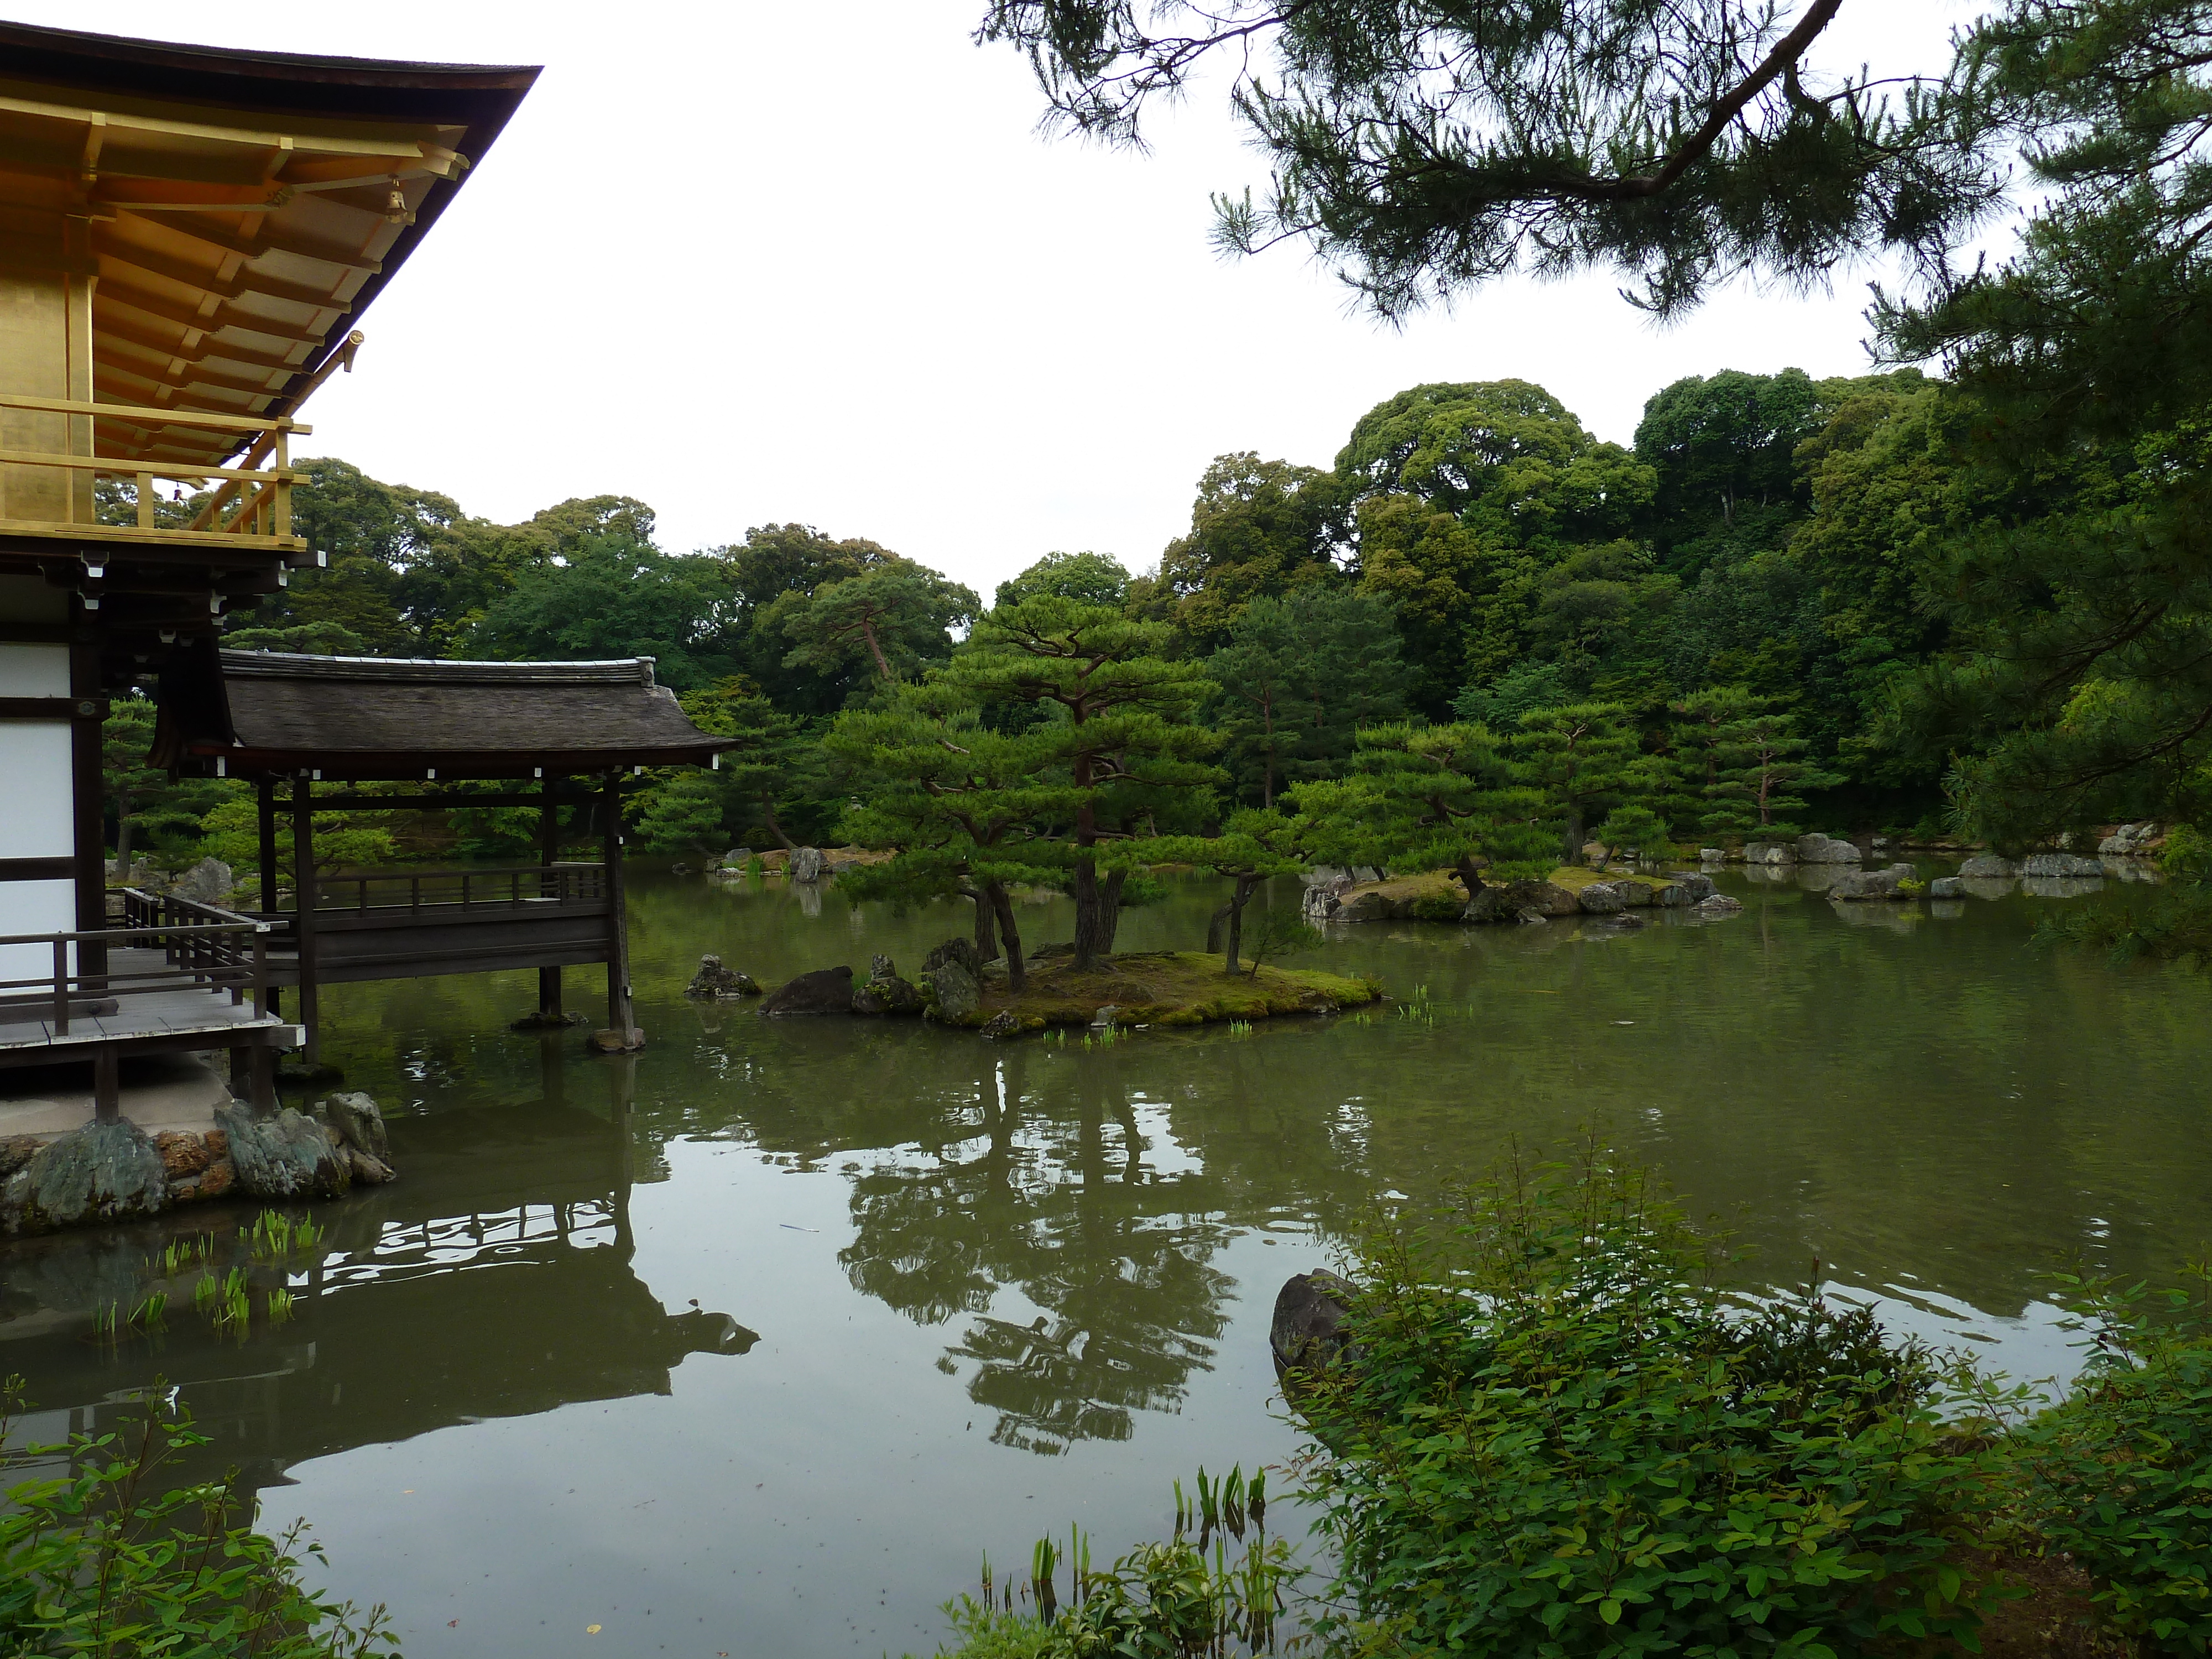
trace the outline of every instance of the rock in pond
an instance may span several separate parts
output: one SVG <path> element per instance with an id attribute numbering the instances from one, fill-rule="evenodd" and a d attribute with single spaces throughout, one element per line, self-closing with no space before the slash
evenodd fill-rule
<path id="1" fill-rule="evenodd" d="M 1496 885 L 1487 885 L 1470 898 L 1462 912 L 1462 921 L 1501 922 L 1576 915 L 1581 908 L 1575 891 L 1547 880 L 1522 879 Z"/>
<path id="2" fill-rule="evenodd" d="M 1880 871 L 1850 872 L 1838 877 L 1827 888 L 1827 896 L 1834 901 L 1892 900 L 1910 896 L 1903 890 L 1901 884 L 1914 878 L 1914 866 L 1900 863 Z"/>
<path id="3" fill-rule="evenodd" d="M 799 975 L 768 996 L 757 1012 L 763 1017 L 788 1017 L 850 1014 L 854 1010 L 851 967 L 842 965 Z"/>
<path id="4" fill-rule="evenodd" d="M 925 1000 L 919 988 L 898 976 L 891 958 L 879 953 L 872 957 L 870 981 L 854 989 L 851 1011 L 857 1015 L 875 1016 L 918 1015 L 923 1012 Z"/>
<path id="5" fill-rule="evenodd" d="M 1970 857 L 1963 861 L 1956 873 L 1962 878 L 1972 879 L 2008 878 L 2020 873 L 2019 866 L 2012 860 L 1997 855 L 1984 854 Z"/>
<path id="6" fill-rule="evenodd" d="M 729 1000 L 762 994 L 761 988 L 748 975 L 728 969 L 719 956 L 710 953 L 702 957 L 697 972 L 683 994 L 687 997 L 703 1000 Z"/>
<path id="7" fill-rule="evenodd" d="M 1613 915 L 1621 913 L 1626 907 L 1626 898 L 1613 884 L 1594 882 L 1583 886 L 1577 896 L 1578 907 L 1583 913 L 1592 915 Z"/>
<path id="8" fill-rule="evenodd" d="M 1946 901 L 1963 899 L 1968 896 L 1968 886 L 1966 879 L 1957 876 L 1936 878 L 1929 883 L 1929 894 L 1932 900 Z"/>
<path id="9" fill-rule="evenodd" d="M 258 1198 L 335 1197 L 348 1191 L 352 1182 L 351 1162 L 320 1123 L 288 1107 L 263 1117 L 246 1106 L 233 1105 L 216 1108 L 215 1121 L 226 1137 L 239 1190 Z"/>
<path id="10" fill-rule="evenodd" d="M 801 847 L 792 853 L 787 868 L 788 875 L 793 881 L 812 884 L 819 881 L 824 871 L 824 857 L 819 849 L 810 847 Z"/>
<path id="11" fill-rule="evenodd" d="M 2021 861 L 2019 872 L 2025 877 L 2038 878 L 2101 878 L 2105 872 L 2101 861 L 2096 858 L 2061 852 L 2031 854 Z"/>
<path id="12" fill-rule="evenodd" d="M 168 893 L 186 900 L 218 907 L 229 903 L 234 884 L 233 867 L 209 855 L 183 872 L 169 885 Z"/>
<path id="13" fill-rule="evenodd" d="M 381 1184 L 395 1178 L 390 1164 L 387 1134 L 380 1110 L 374 1098 L 361 1091 L 331 1096 L 315 1107 L 315 1115 L 332 1141 L 346 1157 L 354 1182 L 362 1184 Z"/>
<path id="14" fill-rule="evenodd" d="M 1670 905 L 1693 905 L 1715 894 L 1717 889 L 1711 877 L 1703 872 L 1669 872 L 1670 887 L 1662 892 L 1660 902 Z M 1680 896 L 1668 896 L 1676 893 Z"/>
<path id="15" fill-rule="evenodd" d="M 126 1221 L 158 1214 L 169 1205 L 168 1182 L 161 1154 L 153 1139 L 128 1119 L 85 1124 L 42 1146 L 0 1188 L 0 1234 L 40 1233 L 80 1223 Z"/>
<path id="16" fill-rule="evenodd" d="M 1800 836 L 1796 848 L 1796 859 L 1802 863 L 1857 865 L 1862 861 L 1862 854 L 1852 842 L 1817 833 Z"/>
<path id="17" fill-rule="evenodd" d="M 955 938 L 933 949 L 926 957 L 922 984 L 928 1000 L 925 1015 L 945 1024 L 964 1024 L 976 1012 L 981 994 L 981 961 L 973 942 L 966 938 Z M 1032 952 L 1032 961 L 1045 952 Z"/>
<path id="18" fill-rule="evenodd" d="M 1716 893 L 1691 907 L 1692 914 L 1708 917 L 1726 917 L 1741 913 L 1744 908 L 1741 902 L 1727 895 Z"/>
<path id="19" fill-rule="evenodd" d="M 1346 1321 L 1357 1289 L 1349 1281 L 1323 1268 L 1291 1276 L 1279 1289 L 1271 1322 L 1270 1346 L 1279 1377 L 1289 1370 L 1317 1371 L 1326 1367 L 1352 1345 Z"/>

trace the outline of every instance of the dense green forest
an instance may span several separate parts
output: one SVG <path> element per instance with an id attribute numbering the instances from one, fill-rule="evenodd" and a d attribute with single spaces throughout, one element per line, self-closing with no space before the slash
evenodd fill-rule
<path id="1" fill-rule="evenodd" d="M 1548 712 L 1590 708 L 1607 730 L 1610 772 L 1645 763 L 1637 779 L 1598 791 L 1586 827 L 1631 798 L 1656 811 L 1675 840 L 1802 826 L 1945 829 L 1942 761 L 1885 741 L 1897 680 L 1941 653 L 1948 631 L 1924 593 L 1946 535 L 1966 529 L 1978 507 L 1972 469 L 1956 445 L 1957 399 L 1915 370 L 1826 381 L 1791 370 L 1686 379 L 1650 398 L 1632 449 L 1599 441 L 1542 388 L 1516 381 L 1415 386 L 1358 417 L 1330 468 L 1227 453 L 1200 478 L 1189 528 L 1141 575 L 1097 553 L 1048 553 L 994 595 L 998 611 L 1054 597 L 1144 623 L 1142 653 L 1184 665 L 1215 768 L 1189 829 L 1211 830 L 1237 807 L 1282 808 L 1296 787 L 1347 775 L 1362 729 L 1474 722 L 1516 742 Z M 652 508 L 623 496 L 567 501 L 511 526 L 469 517 L 450 496 L 371 479 L 340 459 L 307 460 L 296 520 L 327 564 L 226 625 L 236 647 L 384 655 L 574 658 L 649 655 L 702 725 L 746 739 L 720 772 L 659 777 L 633 802 L 645 844 L 664 852 L 829 840 L 865 781 L 866 755 L 821 739 L 841 712 L 886 709 L 928 672 L 945 672 L 987 611 L 977 594 L 877 544 L 792 524 L 752 528 L 741 543 L 680 555 L 657 545 Z M 219 785 L 167 786 L 129 763 L 142 710 L 118 712 L 115 815 L 135 819 L 136 845 L 177 858 L 237 839 Z M 506 851 L 496 812 L 459 824 L 463 851 Z M 1747 764 L 1769 779 L 1765 823 L 1742 783 Z M 1782 751 L 1755 763 L 1743 751 L 1765 730 Z"/>

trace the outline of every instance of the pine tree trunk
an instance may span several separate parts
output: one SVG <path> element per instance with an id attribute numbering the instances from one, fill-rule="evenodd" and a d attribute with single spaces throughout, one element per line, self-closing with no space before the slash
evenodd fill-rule
<path id="1" fill-rule="evenodd" d="M 1017 920 L 1011 898 L 1003 883 L 992 880 L 986 888 L 1004 942 L 1010 988 L 1017 994 L 1025 989 L 1027 972 Z"/>
<path id="2" fill-rule="evenodd" d="M 1103 942 L 1103 955 L 1110 956 L 1114 951 L 1121 906 L 1121 898 L 1126 876 L 1124 872 L 1115 871 L 1109 875 L 1102 885 L 1099 898 L 1099 935 Z"/>
<path id="3" fill-rule="evenodd" d="M 1110 939 L 1103 934 L 1101 917 L 1101 895 L 1094 860 L 1085 857 L 1075 861 L 1071 890 L 1075 906 L 1074 965 L 1079 972 L 1096 969 L 1103 955 L 1110 951 Z"/>
<path id="4" fill-rule="evenodd" d="M 766 826 L 775 836 L 787 852 L 796 852 L 796 845 L 778 822 L 769 792 L 763 790 L 760 797 L 763 819 Z"/>
<path id="5" fill-rule="evenodd" d="M 1253 875 L 1239 875 L 1235 879 L 1236 884 L 1231 901 L 1224 907 L 1225 913 L 1224 971 L 1231 975 L 1238 972 L 1241 952 L 1241 925 L 1244 908 L 1259 884 L 1260 878 Z"/>
<path id="6" fill-rule="evenodd" d="M 990 883 L 979 889 L 963 888 L 961 892 L 975 902 L 974 943 L 980 962 L 995 961 L 1000 953 L 996 927 L 997 914 L 989 890 Z"/>
<path id="7" fill-rule="evenodd" d="M 860 631 L 884 679 L 887 682 L 894 680 L 895 677 L 879 646 L 872 625 L 864 620 L 860 625 Z"/>
<path id="8" fill-rule="evenodd" d="M 1562 863 L 1571 867 L 1582 860 L 1582 848 L 1585 836 L 1583 808 L 1578 803 L 1568 807 L 1562 858 Z"/>
<path id="9" fill-rule="evenodd" d="M 118 799 L 117 862 L 118 879 L 128 882 L 131 872 L 132 818 L 131 797 L 123 793 Z"/>

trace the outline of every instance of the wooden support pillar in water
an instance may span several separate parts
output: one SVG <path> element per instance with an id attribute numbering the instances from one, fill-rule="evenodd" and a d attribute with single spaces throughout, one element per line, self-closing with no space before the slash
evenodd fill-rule
<path id="1" fill-rule="evenodd" d="M 602 796 L 605 872 L 608 908 L 607 1029 L 596 1036 L 596 1045 L 609 1051 L 633 1049 L 642 1046 L 642 1034 L 635 1027 L 630 986 L 624 890 L 619 772 L 610 771 L 605 777 Z"/>
<path id="2" fill-rule="evenodd" d="M 539 823 L 539 848 L 541 862 L 549 873 L 541 884 L 544 896 L 558 896 L 558 877 L 551 872 L 559 858 L 559 829 L 556 796 L 557 779 L 550 775 L 544 778 Z M 562 970 L 559 965 L 539 967 L 538 1019 L 544 1024 L 559 1024 L 563 1018 Z"/>
<path id="3" fill-rule="evenodd" d="M 304 1029 L 304 1060 L 311 1068 L 320 1062 L 314 909 L 315 883 L 312 842 L 312 803 L 309 781 L 303 775 L 293 783 L 291 804 L 293 850 L 295 860 L 295 932 L 299 968 L 299 1019 Z"/>

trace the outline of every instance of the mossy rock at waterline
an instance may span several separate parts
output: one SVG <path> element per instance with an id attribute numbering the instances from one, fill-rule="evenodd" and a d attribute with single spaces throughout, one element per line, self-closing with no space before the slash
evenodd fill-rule
<path id="1" fill-rule="evenodd" d="M 1089 970 L 1079 970 L 1071 957 L 1049 957 L 1030 964 L 1025 988 L 1013 994 L 999 963 L 986 975 L 975 1008 L 957 1024 L 1006 1036 L 1057 1026 L 1090 1026 L 1101 1008 L 1111 1008 L 1115 1025 L 1190 1026 L 1216 1022 L 1323 1014 L 1372 1003 L 1382 994 L 1376 981 L 1310 969 L 1247 966 L 1231 975 L 1218 954 L 1200 951 L 1117 954 Z"/>

